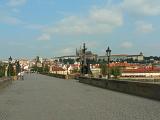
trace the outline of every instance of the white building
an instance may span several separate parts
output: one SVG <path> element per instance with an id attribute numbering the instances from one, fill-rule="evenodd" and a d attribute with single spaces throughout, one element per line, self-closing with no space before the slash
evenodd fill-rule
<path id="1" fill-rule="evenodd" d="M 144 60 L 144 56 L 142 52 L 138 55 L 129 55 L 128 54 L 127 59 L 132 59 L 134 61 L 143 61 Z"/>
<path id="2" fill-rule="evenodd" d="M 149 72 L 147 73 L 122 73 L 122 75 L 120 76 L 125 77 L 143 77 L 148 78 L 149 77 L 153 78 L 160 77 L 160 72 L 155 72 L 151 73 Z"/>

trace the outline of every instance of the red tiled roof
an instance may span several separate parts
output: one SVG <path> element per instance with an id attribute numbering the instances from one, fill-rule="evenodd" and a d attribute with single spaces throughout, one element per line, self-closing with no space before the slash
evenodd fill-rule
<path id="1" fill-rule="evenodd" d="M 64 69 L 58 66 L 53 66 L 52 69 L 54 71 L 66 71 Z"/>
<path id="2" fill-rule="evenodd" d="M 127 67 L 136 66 L 140 66 L 138 64 L 134 64 L 126 63 L 110 63 L 110 67 Z"/>
<path id="3" fill-rule="evenodd" d="M 135 69 L 123 70 L 123 72 L 128 73 L 141 73 L 154 72 L 160 72 L 160 68 L 156 67 L 140 67 L 142 68 Z"/>
<path id="4" fill-rule="evenodd" d="M 79 67 L 81 65 L 77 64 L 71 64 L 72 67 Z"/>

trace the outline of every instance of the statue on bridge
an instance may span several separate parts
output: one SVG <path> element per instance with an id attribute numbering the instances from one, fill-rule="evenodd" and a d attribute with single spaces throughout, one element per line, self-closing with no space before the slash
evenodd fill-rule
<path id="1" fill-rule="evenodd" d="M 83 47 L 82 51 L 81 49 L 80 57 L 81 63 L 81 67 L 80 71 L 82 76 L 86 74 L 92 74 L 91 70 L 90 69 L 90 65 L 87 59 L 86 58 L 86 51 L 87 49 L 84 42 Z"/>

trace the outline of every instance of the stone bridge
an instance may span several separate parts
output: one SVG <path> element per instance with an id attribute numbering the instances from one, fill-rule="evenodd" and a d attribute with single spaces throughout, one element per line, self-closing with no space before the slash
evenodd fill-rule
<path id="1" fill-rule="evenodd" d="M 24 80 L 15 81 L 10 85 L 6 88 L 0 90 L 0 120 L 160 120 L 160 102 L 149 99 L 144 98 L 113 91 L 108 90 L 82 84 L 75 80 L 65 80 L 46 76 L 37 74 L 26 74 Z"/>

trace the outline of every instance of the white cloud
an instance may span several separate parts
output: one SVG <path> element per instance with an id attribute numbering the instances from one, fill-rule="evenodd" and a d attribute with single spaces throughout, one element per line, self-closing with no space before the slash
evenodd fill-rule
<path id="1" fill-rule="evenodd" d="M 20 10 L 16 8 L 13 8 L 12 11 L 14 13 L 20 13 Z"/>
<path id="2" fill-rule="evenodd" d="M 74 51 L 75 53 L 75 49 L 68 47 L 70 48 L 66 48 L 59 50 L 58 51 L 58 55 L 71 55 L 75 54 Z"/>
<path id="3" fill-rule="evenodd" d="M 50 38 L 52 37 L 48 34 L 44 34 L 46 33 L 42 34 L 38 39 L 38 40 L 45 41 L 52 39 Z"/>
<path id="4" fill-rule="evenodd" d="M 133 44 L 131 42 L 127 41 L 126 41 L 121 44 L 121 48 L 128 49 L 133 47 Z"/>
<path id="5" fill-rule="evenodd" d="M 51 34 L 79 34 L 88 33 L 90 32 L 88 26 L 88 21 L 82 19 L 76 16 L 72 16 L 65 18 L 61 20 L 60 21 L 56 26 L 49 27 L 45 32 L 47 32 Z"/>
<path id="6" fill-rule="evenodd" d="M 136 32 L 139 33 L 149 33 L 154 31 L 153 25 L 149 23 L 146 23 L 142 21 L 138 21 L 137 23 L 136 21 Z"/>
<path id="7" fill-rule="evenodd" d="M 24 46 L 25 44 L 21 42 L 16 42 L 10 41 L 9 40 L 8 45 L 13 46 Z"/>
<path id="8" fill-rule="evenodd" d="M 26 23 L 25 28 L 37 30 L 45 29 L 47 26 L 46 25 L 34 24 L 27 24 Z"/>
<path id="9" fill-rule="evenodd" d="M 87 40 L 84 42 L 82 43 L 86 43 L 86 47 L 89 48 L 94 48 L 99 46 L 99 42 L 98 44 L 97 41 L 92 41 L 94 40 L 90 41 L 88 40 L 87 42 Z"/>
<path id="10" fill-rule="evenodd" d="M 90 35 L 97 34 L 102 34 L 110 32 L 112 32 L 114 29 L 123 25 L 123 16 L 120 10 L 119 10 L 115 8 L 95 8 L 91 10 L 90 10 L 88 15 L 86 16 L 81 17 L 79 16 L 69 16 L 61 20 L 55 25 L 46 29 L 44 29 L 43 34 L 47 34 L 52 35 L 56 34 L 71 35 L 79 35 L 92 34 Z"/>
<path id="11" fill-rule="evenodd" d="M 91 10 L 90 15 L 91 20 L 93 20 L 97 23 L 100 24 L 104 24 L 104 25 L 106 24 L 112 26 L 121 26 L 123 23 L 123 17 L 121 11 L 118 11 L 120 10 L 115 8 L 107 9 L 104 8 L 100 9 L 96 9 L 98 8 Z"/>
<path id="12" fill-rule="evenodd" d="M 14 25 L 21 25 L 19 24 L 23 25 L 26 23 L 24 22 L 17 17 L 17 15 L 15 14 L 20 12 L 19 9 L 15 8 L 18 6 L 24 5 L 27 1 L 28 0 L 6 0 L 6 4 L 4 5 L 8 5 L 4 7 L 8 8 L 1 11 L 0 12 L 0 22 L 5 24 Z"/>
<path id="13" fill-rule="evenodd" d="M 14 25 L 23 24 L 23 22 L 19 19 L 16 17 L 9 16 L 2 14 L 0 14 L 0 22 L 7 24 Z"/>
<path id="14" fill-rule="evenodd" d="M 28 1 L 26 0 L 9 0 L 7 4 L 9 6 L 14 7 L 23 5 Z"/>
<path id="15" fill-rule="evenodd" d="M 158 0 L 124 0 L 122 4 L 123 8 L 130 12 L 140 15 L 145 15 L 149 16 L 152 15 L 150 16 L 160 15 L 160 1 Z"/>

